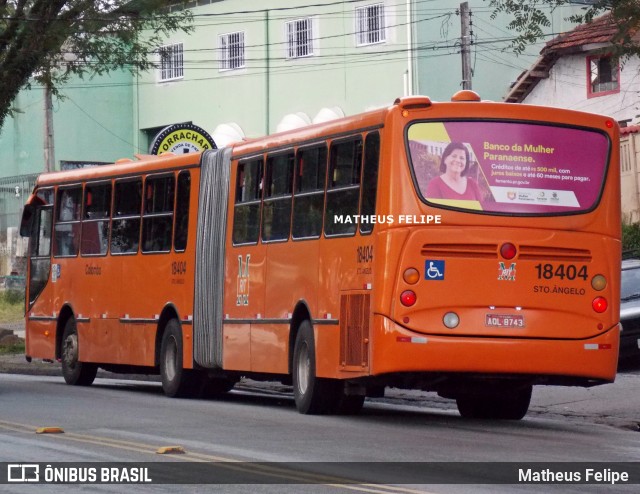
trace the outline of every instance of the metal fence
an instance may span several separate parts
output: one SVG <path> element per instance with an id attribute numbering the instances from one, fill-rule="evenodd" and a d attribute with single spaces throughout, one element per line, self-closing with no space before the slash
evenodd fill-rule
<path id="1" fill-rule="evenodd" d="M 35 185 L 38 174 L 25 175 L 0 178 L 0 276 L 15 274 L 23 275 L 26 267 L 26 243 L 18 234 L 23 207 Z"/>

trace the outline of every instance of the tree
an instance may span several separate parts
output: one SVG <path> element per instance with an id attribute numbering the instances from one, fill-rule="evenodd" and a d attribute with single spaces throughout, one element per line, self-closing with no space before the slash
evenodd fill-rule
<path id="1" fill-rule="evenodd" d="M 55 94 L 57 88 L 72 76 L 89 77 L 123 69 L 135 72 L 148 70 L 154 66 L 154 57 L 150 56 L 170 33 L 179 31 L 188 32 L 192 29 L 190 12 L 186 10 L 170 14 L 166 8 L 168 0 L 0 0 L 0 130 L 7 116 L 12 114 L 12 103 L 20 90 L 34 83 L 46 86 Z"/>
<path id="2" fill-rule="evenodd" d="M 545 39 L 543 28 L 548 28 L 552 25 L 547 14 L 560 6 L 579 3 L 574 0 L 488 0 L 490 5 L 493 9 L 492 18 L 496 17 L 499 13 L 507 13 L 513 17 L 508 27 L 518 33 L 512 44 L 515 53 L 522 53 L 527 46 Z M 613 40 L 613 51 L 620 56 L 640 55 L 640 37 L 636 36 L 640 31 L 640 2 L 636 0 L 595 0 L 591 2 L 579 2 L 586 4 L 583 13 L 570 16 L 569 20 L 577 24 L 589 22 L 595 17 L 610 11 L 613 21 L 619 26 L 618 33 Z"/>

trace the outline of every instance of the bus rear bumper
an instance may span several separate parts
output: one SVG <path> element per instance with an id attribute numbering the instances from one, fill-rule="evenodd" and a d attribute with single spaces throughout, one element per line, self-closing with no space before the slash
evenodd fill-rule
<path id="1" fill-rule="evenodd" d="M 370 376 L 400 373 L 427 373 L 486 376 L 517 376 L 541 383 L 590 385 L 614 381 L 617 368 L 620 329 L 617 325 L 592 338 L 579 340 L 559 339 L 520 339 L 510 338 L 427 335 L 413 332 L 383 316 L 377 314 L 374 318 L 370 368 Z"/>

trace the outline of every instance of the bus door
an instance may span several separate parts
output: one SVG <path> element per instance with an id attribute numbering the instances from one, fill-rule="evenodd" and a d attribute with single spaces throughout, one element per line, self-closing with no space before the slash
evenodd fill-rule
<path id="1" fill-rule="evenodd" d="M 311 245 L 306 249 L 289 241 L 291 228 L 292 199 L 295 155 L 293 149 L 267 155 L 265 171 L 261 228 L 261 240 L 266 246 L 266 264 L 264 316 L 269 322 L 261 325 L 259 320 L 251 326 L 251 369 L 259 372 L 288 373 L 288 345 L 291 314 L 300 297 L 308 296 L 305 289 L 317 274 L 313 272 L 314 257 Z M 311 273 L 305 273 L 296 267 L 308 263 Z"/>
<path id="2" fill-rule="evenodd" d="M 55 322 L 54 311 L 47 295 L 42 295 L 49 282 L 51 271 L 51 257 L 53 214 L 53 189 L 38 189 L 25 207 L 21 223 L 20 234 L 30 238 L 29 247 L 29 262 L 27 270 L 26 301 L 26 316 L 28 320 L 26 335 L 26 355 L 41 358 L 55 358 L 55 342 L 51 339 L 46 337 L 45 333 L 55 334 Z"/>
<path id="3" fill-rule="evenodd" d="M 229 212 L 229 219 L 232 224 L 231 239 L 233 247 L 226 252 L 224 303 L 225 311 L 224 338 L 224 368 L 235 370 L 251 370 L 251 327 L 259 327 L 263 322 L 265 310 L 264 298 L 265 294 L 266 244 L 260 242 L 263 176 L 264 165 L 262 155 L 241 161 L 237 164 L 235 178 L 232 173 L 233 207 Z"/>

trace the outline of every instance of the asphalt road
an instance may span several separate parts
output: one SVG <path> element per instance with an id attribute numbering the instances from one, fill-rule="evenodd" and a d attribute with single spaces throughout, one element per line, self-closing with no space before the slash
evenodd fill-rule
<path id="1" fill-rule="evenodd" d="M 270 480 L 289 484 L 201 485 L 166 485 L 136 486 L 135 492 L 340 492 L 349 491 L 386 493 L 549 492 L 638 492 L 638 486 L 600 485 L 433 485 L 401 484 L 402 479 L 387 476 L 390 462 L 444 462 L 460 476 L 468 462 L 617 462 L 640 461 L 640 436 L 637 427 L 640 375 L 634 372 L 621 374 L 616 383 L 591 389 L 539 387 L 535 389 L 531 412 L 521 422 L 462 420 L 452 403 L 429 394 L 394 390 L 384 400 L 368 400 L 360 417 L 304 416 L 297 413 L 287 389 L 277 385 L 258 385 L 248 381 L 221 400 L 185 400 L 165 398 L 157 382 L 107 379 L 102 378 L 89 388 L 69 387 L 58 376 L 0 374 L 0 462 L 126 462 L 136 465 L 148 462 L 162 462 L 190 465 L 213 461 L 238 462 L 251 473 L 256 462 L 312 462 L 305 467 L 323 476 L 320 485 L 290 483 L 298 478 L 287 469 L 284 477 Z M 61 486 L 25 486 L 1 485 L 2 492 L 52 492 Z M 130 485 L 91 486 L 91 492 L 132 492 Z M 332 478 L 354 477 L 372 482 L 379 478 L 380 484 L 340 484 Z M 181 446 L 185 454 L 160 456 L 156 451 L 163 446 Z M 34 434 L 37 427 L 60 426 L 64 434 Z M 308 482 L 307 471 L 301 480 Z"/>

